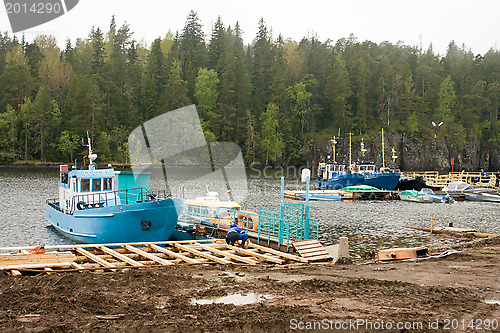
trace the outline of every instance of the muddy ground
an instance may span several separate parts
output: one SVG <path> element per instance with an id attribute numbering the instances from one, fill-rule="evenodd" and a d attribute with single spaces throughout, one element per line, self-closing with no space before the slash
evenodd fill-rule
<path id="1" fill-rule="evenodd" d="M 145 269 L 131 269 L 114 272 L 108 271 L 56 273 L 16 277 L 9 275 L 0 276 L 0 326 L 2 331 L 57 332 L 119 331 L 128 332 L 274 332 L 305 331 L 309 328 L 317 328 L 313 331 L 367 331 L 438 332 L 473 331 L 490 332 L 499 331 L 500 305 L 484 301 L 500 301 L 500 238 L 483 243 L 465 246 L 464 252 L 443 258 L 412 262 L 370 263 L 343 265 L 293 265 L 283 266 L 261 265 L 257 267 L 213 265 L 209 266 L 180 266 Z M 191 301 L 236 293 L 259 293 L 271 299 L 246 305 L 220 304 L 194 305 Z"/>

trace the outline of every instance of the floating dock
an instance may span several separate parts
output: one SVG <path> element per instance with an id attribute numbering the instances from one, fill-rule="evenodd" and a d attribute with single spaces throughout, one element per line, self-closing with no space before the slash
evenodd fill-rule
<path id="1" fill-rule="evenodd" d="M 238 264 L 255 265 L 261 263 L 284 264 L 289 262 L 304 263 L 310 263 L 309 259 L 256 244 L 250 243 L 244 248 L 227 245 L 224 240 L 211 239 L 211 240 L 176 241 L 156 242 L 152 243 L 92 244 L 65 245 L 47 246 L 42 249 L 33 249 L 29 247 L 22 247 L 0 248 L 0 270 L 16 275 L 61 272 L 87 270 L 117 270 L 121 269 L 179 265 L 214 264 Z"/>
<path id="2" fill-rule="evenodd" d="M 315 200 L 314 196 L 316 195 L 339 196 L 343 200 L 390 200 L 399 199 L 398 191 L 390 191 L 382 190 L 374 191 L 366 190 L 352 191 L 330 190 L 309 190 L 310 200 Z M 285 191 L 284 194 L 285 198 L 296 200 L 304 200 L 306 192 L 305 190 L 299 190 L 295 191 Z"/>

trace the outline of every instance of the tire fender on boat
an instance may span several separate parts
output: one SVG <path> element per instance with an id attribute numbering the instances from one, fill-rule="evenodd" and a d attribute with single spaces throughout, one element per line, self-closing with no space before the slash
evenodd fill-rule
<path id="1" fill-rule="evenodd" d="M 84 208 L 85 202 L 81 201 L 76 204 L 76 208 L 79 210 L 83 210 Z"/>
<path id="2" fill-rule="evenodd" d="M 369 200 L 375 200 L 376 198 L 376 194 L 372 192 L 371 192 L 368 197 Z"/>

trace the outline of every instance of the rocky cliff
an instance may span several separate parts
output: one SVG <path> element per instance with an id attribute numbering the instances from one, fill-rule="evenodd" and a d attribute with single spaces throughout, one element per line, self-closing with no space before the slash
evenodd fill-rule
<path id="1" fill-rule="evenodd" d="M 469 140 L 465 146 L 461 147 L 454 146 L 447 139 L 438 137 L 434 140 L 428 140 L 412 138 L 404 134 L 394 133 L 387 133 L 385 137 L 385 160 L 386 166 L 396 166 L 403 171 L 429 171 L 434 170 L 442 172 L 448 172 L 452 170 L 451 159 L 454 158 L 454 171 L 459 172 L 465 170 L 470 172 L 478 171 L 482 168 L 488 171 L 500 171 L 500 150 L 485 150 L 478 139 Z M 352 162 L 361 160 L 374 162 L 378 166 L 382 166 L 381 137 L 366 137 L 363 141 L 367 150 L 363 157 L 360 148 L 361 138 L 352 138 Z M 349 164 L 349 137 L 339 139 L 336 148 L 336 160 L 340 163 Z M 329 140 L 318 150 L 316 158 L 324 162 L 327 155 L 332 155 L 332 147 Z M 391 151 L 393 147 L 396 151 L 397 158 L 394 165 Z"/>

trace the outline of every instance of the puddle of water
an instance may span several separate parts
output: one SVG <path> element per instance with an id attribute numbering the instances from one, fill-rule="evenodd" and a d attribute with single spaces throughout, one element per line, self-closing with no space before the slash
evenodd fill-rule
<path id="1" fill-rule="evenodd" d="M 489 304 L 493 304 L 500 305 L 500 300 L 484 300 L 485 303 Z"/>
<path id="2" fill-rule="evenodd" d="M 255 293 L 242 294 L 238 293 L 239 294 L 231 294 L 226 296 L 220 297 L 214 297 L 203 299 L 192 299 L 191 302 L 193 305 L 216 304 L 226 304 L 243 305 L 255 303 L 260 302 L 274 298 L 274 296 L 270 295 L 261 294 Z"/>

